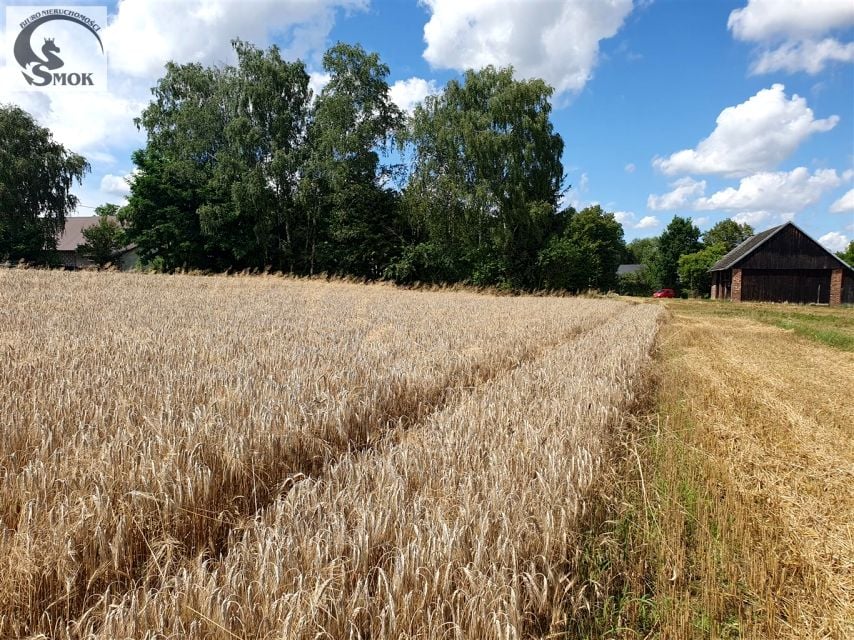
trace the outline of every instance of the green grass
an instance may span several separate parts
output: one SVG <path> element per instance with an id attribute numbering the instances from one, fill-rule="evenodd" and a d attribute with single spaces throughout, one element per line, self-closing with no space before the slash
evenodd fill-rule
<path id="1" fill-rule="evenodd" d="M 848 306 L 842 307 L 830 307 L 763 303 L 734 303 L 726 301 L 696 300 L 674 300 L 667 303 L 676 312 L 683 310 L 694 314 L 751 319 L 791 331 L 797 335 L 845 351 L 854 351 L 854 308 Z"/>

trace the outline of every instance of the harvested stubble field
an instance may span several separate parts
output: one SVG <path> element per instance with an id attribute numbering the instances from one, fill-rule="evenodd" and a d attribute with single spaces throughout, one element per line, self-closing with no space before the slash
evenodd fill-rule
<path id="1" fill-rule="evenodd" d="M 854 309 L 770 304 L 743 304 L 668 300 L 669 319 L 659 338 L 654 409 L 629 437 L 638 456 L 624 465 L 610 509 L 610 519 L 590 546 L 610 599 L 601 613 L 603 637 L 698 639 L 849 639 L 854 637 L 854 356 L 850 351 Z"/>
<path id="2" fill-rule="evenodd" d="M 606 485 L 602 482 L 628 416 L 644 395 L 661 308 L 607 300 L 531 297 L 492 297 L 463 292 L 414 292 L 385 287 L 259 277 L 202 277 L 8 270 L 0 276 L 0 637 L 101 638 L 539 638 L 579 628 L 603 596 L 594 578 L 579 574 L 586 530 Z"/>

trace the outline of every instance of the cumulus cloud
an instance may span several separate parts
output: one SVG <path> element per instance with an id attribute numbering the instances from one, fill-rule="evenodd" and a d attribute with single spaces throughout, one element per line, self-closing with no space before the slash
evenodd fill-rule
<path id="1" fill-rule="evenodd" d="M 644 216 L 635 226 L 636 229 L 648 229 L 657 227 L 661 224 L 657 217 L 653 216 Z"/>
<path id="2" fill-rule="evenodd" d="M 10 90 L 11 84 L 5 81 L 6 74 L 15 72 L 10 65 L 0 70 L 0 104 L 9 103 L 17 105 L 28 112 L 42 125 L 51 130 L 55 139 L 68 149 L 83 155 L 92 163 L 113 163 L 116 148 L 140 145 L 144 138 L 133 124 L 133 118 L 137 116 L 147 102 L 150 96 L 144 87 L 132 86 L 114 81 L 110 92 L 91 91 L 43 93 L 31 92 L 19 92 Z"/>
<path id="3" fill-rule="evenodd" d="M 836 252 L 844 251 L 847 247 L 850 241 L 848 237 L 840 232 L 833 231 L 821 236 L 818 240 L 820 244 L 829 250 L 835 253 Z"/>
<path id="4" fill-rule="evenodd" d="M 423 101 L 428 95 L 434 95 L 440 92 L 434 80 L 427 80 L 417 77 L 397 81 L 390 86 L 390 96 L 392 101 L 405 112 L 412 113 L 417 105 Z"/>
<path id="5" fill-rule="evenodd" d="M 818 170 L 812 175 L 806 167 L 799 167 L 789 172 L 761 172 L 741 179 L 738 188 L 729 187 L 706 197 L 699 198 L 694 204 L 694 208 L 701 210 L 733 210 L 781 212 L 797 212 L 817 203 L 827 191 L 839 187 L 847 177 L 831 169 Z"/>
<path id="6" fill-rule="evenodd" d="M 705 191 L 707 181 L 684 177 L 670 184 L 672 190 L 664 194 L 660 195 L 650 194 L 647 203 L 648 208 L 654 210 L 672 210 L 681 208 L 687 205 L 694 197 L 701 196 Z"/>
<path id="7" fill-rule="evenodd" d="M 635 219 L 635 215 L 633 212 L 621 211 L 617 211 L 613 213 L 615 220 L 621 224 L 621 225 L 626 226 L 633 224 Z"/>
<path id="8" fill-rule="evenodd" d="M 648 229 L 657 227 L 661 224 L 657 217 L 653 216 L 644 216 L 637 222 L 635 212 L 625 211 L 618 211 L 613 213 L 615 220 L 620 223 L 623 227 L 638 229 Z"/>
<path id="9" fill-rule="evenodd" d="M 854 4 L 849 0 L 749 0 L 747 6 L 733 11 L 728 18 L 728 26 L 735 38 L 742 41 L 757 43 L 761 53 L 752 68 L 752 72 L 760 74 L 777 71 L 819 73 L 827 63 L 835 61 L 848 62 L 854 61 L 854 44 L 841 42 L 835 38 L 823 37 L 830 32 L 854 25 Z"/>
<path id="10" fill-rule="evenodd" d="M 854 5 L 848 0 L 749 0 L 747 6 L 732 11 L 728 20 L 728 27 L 737 39 L 749 41 L 759 41 L 785 37 L 803 37 L 821 34 L 835 28 L 842 28 L 854 25 Z"/>
<path id="11" fill-rule="evenodd" d="M 747 224 L 755 228 L 756 228 L 769 220 L 773 214 L 768 211 L 758 210 L 760 211 L 749 211 L 741 212 L 731 217 L 732 220 L 740 224 Z"/>
<path id="12" fill-rule="evenodd" d="M 851 189 L 831 205 L 830 210 L 831 213 L 839 213 L 854 212 L 854 189 Z"/>
<path id="13" fill-rule="evenodd" d="M 763 52 L 751 68 L 752 72 L 756 74 L 761 74 L 779 71 L 785 71 L 791 73 L 802 71 L 814 75 L 822 71 L 829 62 L 854 62 L 854 43 L 848 43 L 844 44 L 833 38 L 827 38 L 820 41 L 811 40 L 787 43 L 775 49 Z"/>
<path id="14" fill-rule="evenodd" d="M 506 0 L 423 0 L 431 16 L 424 29 L 425 50 L 424 57 L 434 68 L 462 70 L 493 65 L 501 67 L 512 65 L 520 78 L 544 78 L 559 94 L 580 91 L 591 77 L 598 60 L 600 41 L 615 35 L 632 9 L 632 0 L 529 0 L 522 2 Z"/>
<path id="15" fill-rule="evenodd" d="M 774 84 L 771 88 L 762 90 L 743 103 L 724 109 L 717 118 L 715 130 L 697 145 L 696 149 L 683 149 L 666 158 L 656 158 L 653 162 L 654 166 L 668 175 L 684 173 L 718 174 L 738 176 L 773 168 L 796 150 L 798 146 L 814 133 L 830 131 L 840 120 L 836 115 L 816 120 L 805 99 L 795 94 L 789 99 L 782 84 Z"/>
<path id="16" fill-rule="evenodd" d="M 100 184 L 100 190 L 104 193 L 113 196 L 122 197 L 127 196 L 130 192 L 128 181 L 131 176 L 127 175 L 122 176 L 110 174 L 107 174 L 102 177 Z"/>
<path id="17" fill-rule="evenodd" d="M 367 8 L 367 0 L 254 0 L 249 5 L 231 0 L 184 0 L 177 2 L 166 0 L 119 0 L 116 14 L 102 35 L 110 57 L 111 70 L 142 78 L 159 75 L 165 62 L 172 60 L 183 62 L 221 63 L 232 60 L 231 39 L 238 36 L 260 46 L 268 43 L 270 32 L 282 33 L 290 44 L 283 53 L 287 57 L 303 57 L 322 48 L 334 21 L 338 9 L 355 10 Z"/>
<path id="18" fill-rule="evenodd" d="M 309 74 L 309 87 L 315 97 L 321 93 L 323 89 L 331 80 L 331 74 L 324 72 L 314 72 Z"/>
<path id="19" fill-rule="evenodd" d="M 629 163 L 625 165 L 624 170 L 628 173 L 634 173 L 636 170 L 636 165 L 633 163 Z"/>

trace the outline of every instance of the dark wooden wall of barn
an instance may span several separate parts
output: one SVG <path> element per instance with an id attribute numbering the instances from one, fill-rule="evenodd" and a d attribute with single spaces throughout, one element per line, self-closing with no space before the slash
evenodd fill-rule
<path id="1" fill-rule="evenodd" d="M 831 276 L 831 270 L 783 269 L 745 269 L 742 273 L 742 281 L 741 296 L 742 301 L 765 301 L 799 303 L 829 303 Z"/>
<path id="2" fill-rule="evenodd" d="M 782 269 L 786 270 L 801 269 L 813 270 L 818 269 L 835 269 L 840 267 L 839 262 L 829 255 L 827 251 L 816 242 L 794 227 L 789 226 L 779 232 L 759 247 L 751 254 L 734 266 L 744 269 Z"/>
<path id="3" fill-rule="evenodd" d="M 843 282 L 841 300 L 842 304 L 854 304 L 854 271 L 846 270 L 843 274 Z"/>

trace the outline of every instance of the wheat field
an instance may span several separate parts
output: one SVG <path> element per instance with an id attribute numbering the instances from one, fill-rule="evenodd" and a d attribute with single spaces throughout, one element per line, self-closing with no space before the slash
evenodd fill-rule
<path id="1" fill-rule="evenodd" d="M 643 396 L 661 309 L 611 300 L 547 297 L 496 297 L 461 291 L 417 292 L 382 286 L 289 279 L 275 276 L 215 277 L 4 270 L 0 280 L 0 637 L 118 638 L 528 638 L 563 632 L 596 598 L 595 583 L 576 574 L 582 529 L 598 492 L 608 490 L 597 481 L 628 414 Z"/>

